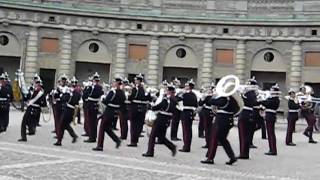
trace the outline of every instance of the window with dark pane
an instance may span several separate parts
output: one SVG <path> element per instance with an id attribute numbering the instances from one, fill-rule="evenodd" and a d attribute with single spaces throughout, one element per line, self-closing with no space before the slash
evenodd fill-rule
<path id="1" fill-rule="evenodd" d="M 5 35 L 1 35 L 0 38 L 0 44 L 3 46 L 7 45 L 9 42 L 9 38 Z"/>
<path id="2" fill-rule="evenodd" d="M 99 45 L 96 43 L 91 43 L 89 46 L 89 51 L 93 53 L 95 53 L 99 51 Z"/>
<path id="3" fill-rule="evenodd" d="M 137 24 L 137 29 L 142 29 L 142 24 Z"/>
<path id="4" fill-rule="evenodd" d="M 225 34 L 229 33 L 229 29 L 227 28 L 223 28 L 223 33 Z"/>
<path id="5" fill-rule="evenodd" d="M 186 50 L 182 48 L 178 48 L 180 49 L 177 49 L 176 53 L 177 57 L 182 58 L 184 58 L 186 55 Z"/>
<path id="6" fill-rule="evenodd" d="M 264 60 L 267 62 L 272 62 L 274 59 L 274 54 L 271 52 L 266 52 L 264 55 Z"/>

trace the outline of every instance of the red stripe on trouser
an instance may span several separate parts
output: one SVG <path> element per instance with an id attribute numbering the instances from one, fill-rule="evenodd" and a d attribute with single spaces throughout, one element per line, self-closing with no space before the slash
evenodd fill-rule
<path id="1" fill-rule="evenodd" d="M 84 130 L 87 135 L 91 134 L 90 133 L 89 122 L 88 114 L 88 110 L 87 110 L 84 108 L 83 112 L 84 110 Z"/>
<path id="2" fill-rule="evenodd" d="M 127 113 L 129 112 L 121 112 L 119 113 L 120 125 L 120 130 L 121 138 L 125 139 L 127 138 L 128 128 L 128 121 L 127 119 L 128 115 Z"/>
<path id="3" fill-rule="evenodd" d="M 182 125 L 182 129 L 183 133 L 182 131 L 183 135 L 183 138 L 184 146 L 183 146 L 184 148 L 187 143 L 187 131 L 186 126 L 187 126 L 185 121 L 183 120 L 181 121 Z"/>
<path id="4" fill-rule="evenodd" d="M 210 133 L 212 125 L 213 117 L 208 117 L 204 118 L 204 126 L 205 134 L 206 144 L 207 146 L 210 142 Z"/>
<path id="5" fill-rule="evenodd" d="M 212 127 L 211 131 L 210 142 L 208 149 L 207 155 L 209 156 L 207 158 L 211 160 L 213 160 L 216 154 L 217 147 L 218 145 L 217 132 L 217 128 L 215 124 Z"/>
<path id="6" fill-rule="evenodd" d="M 295 127 L 296 122 L 298 118 L 298 114 L 289 114 L 287 118 L 288 123 L 287 126 L 286 140 L 286 144 L 288 144 L 292 142 L 292 137 Z"/>
<path id="7" fill-rule="evenodd" d="M 275 153 L 277 153 L 276 141 L 275 128 L 275 120 L 270 120 L 266 119 L 266 123 L 267 129 L 268 139 L 270 152 Z"/>
<path id="8" fill-rule="evenodd" d="M 105 130 L 107 125 L 107 121 L 106 117 L 102 116 L 104 117 L 101 119 L 99 131 L 98 136 L 98 141 L 97 146 L 99 147 L 103 147 L 105 134 Z"/>

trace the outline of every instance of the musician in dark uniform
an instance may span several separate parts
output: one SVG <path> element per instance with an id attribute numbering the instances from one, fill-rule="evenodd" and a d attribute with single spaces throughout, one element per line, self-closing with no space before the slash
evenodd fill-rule
<path id="1" fill-rule="evenodd" d="M 197 99 L 196 94 L 192 91 L 195 85 L 195 84 L 192 79 L 186 83 L 185 86 L 185 91 L 184 93 L 179 95 L 178 97 L 178 101 L 182 101 L 183 103 L 183 110 L 181 114 L 181 118 L 183 130 L 183 140 L 184 144 L 183 148 L 178 151 L 183 152 L 190 152 L 191 148 L 192 136 L 192 124 L 194 119 L 196 108 L 198 107 L 198 103 Z"/>
<path id="2" fill-rule="evenodd" d="M 180 119 L 181 119 L 182 105 L 177 104 L 177 106 L 173 114 L 173 116 L 171 124 L 171 140 L 174 141 L 181 141 L 181 139 L 177 137 L 178 132 Z M 176 93 L 181 93 L 178 91 L 182 91 L 182 89 L 180 89 L 181 83 L 176 77 L 173 82 L 173 85 L 174 83 L 176 89 Z"/>
<path id="3" fill-rule="evenodd" d="M 199 117 L 201 116 L 200 113 L 203 108 L 203 107 L 199 105 L 199 109 L 198 107 L 197 111 L 199 119 L 198 126 L 198 137 L 201 138 L 205 138 L 205 135 L 203 122 L 203 118 Z M 203 93 L 205 89 L 204 87 L 201 87 L 199 91 L 199 93 L 203 94 Z M 200 99 L 198 98 L 199 101 L 197 102 L 199 103 L 201 99 L 200 97 Z"/>
<path id="4" fill-rule="evenodd" d="M 131 143 L 127 145 L 130 147 L 137 147 L 137 144 L 143 128 L 148 103 L 151 101 L 151 97 L 150 93 L 147 93 L 144 88 L 142 84 L 143 80 L 143 76 L 140 74 L 135 77 L 135 86 L 132 90 L 132 94 L 130 95 L 129 99 L 131 102 L 131 114 L 130 118 L 131 122 L 130 127 L 131 139 Z"/>
<path id="5" fill-rule="evenodd" d="M 303 87 L 299 90 L 305 95 L 307 99 L 306 99 L 301 102 L 301 116 L 306 119 L 308 125 L 303 134 L 307 137 L 309 138 L 309 143 L 315 144 L 318 142 L 313 139 L 313 128 L 316 122 L 316 119 L 313 111 L 314 103 L 312 103 L 311 99 L 308 98 L 311 98 L 311 94 L 305 93 L 306 89 L 301 89 L 306 87 Z"/>
<path id="6" fill-rule="evenodd" d="M 7 87 L 5 81 L 5 75 L 3 74 L 1 74 L 0 79 L 0 133 L 5 132 L 7 128 L 7 120 L 9 115 L 9 111 L 10 105 L 9 106 L 10 98 L 11 96 L 10 91 Z"/>
<path id="7" fill-rule="evenodd" d="M 239 111 L 239 106 L 237 102 L 233 96 L 225 97 L 219 96 L 221 97 L 213 97 L 211 100 L 211 104 L 217 107 L 217 111 L 214 124 L 212 126 L 210 142 L 208 150 L 206 155 L 208 159 L 201 161 L 201 163 L 208 164 L 214 164 L 214 160 L 216 153 L 218 145 L 219 142 L 223 147 L 225 151 L 230 159 L 226 164 L 231 165 L 237 161 L 237 160 L 230 144 L 228 140 L 227 139 L 228 134 L 230 130 L 233 126 L 233 117 L 235 113 Z"/>
<path id="8" fill-rule="evenodd" d="M 299 118 L 298 114 L 299 112 L 300 107 L 297 97 L 296 99 L 295 91 L 292 89 L 290 89 L 288 93 L 289 93 L 288 106 L 288 114 L 287 119 L 288 123 L 286 137 L 286 145 L 289 146 L 296 146 L 296 144 L 292 142 L 292 137 L 294 130 L 294 129 L 296 122 Z"/>
<path id="9" fill-rule="evenodd" d="M 89 138 L 83 142 L 89 143 L 93 143 L 96 142 L 97 134 L 97 132 L 98 118 L 97 118 L 99 106 L 98 104 L 102 95 L 104 94 L 102 86 L 100 84 L 100 77 L 98 73 L 96 72 L 93 76 L 93 82 L 92 89 L 88 97 L 87 110 L 88 108 L 88 125 L 90 130 L 89 133 Z"/>
<path id="10" fill-rule="evenodd" d="M 36 73 L 33 77 L 32 81 L 31 86 L 28 87 L 28 92 L 24 97 L 23 101 L 27 102 L 31 97 L 34 91 L 35 86 L 37 81 L 41 81 L 41 80 L 38 74 Z M 36 125 L 37 127 L 40 121 L 40 117 L 41 113 L 40 113 L 38 114 L 37 114 L 29 124 L 28 127 L 28 135 L 35 135 L 36 127 Z M 46 104 L 43 105 L 46 106 Z M 43 100 L 42 102 L 44 102 Z M 42 87 L 42 84 L 41 85 Z"/>
<path id="11" fill-rule="evenodd" d="M 62 92 L 61 92 L 67 85 L 67 77 L 64 73 L 59 79 L 58 84 L 55 90 L 53 90 L 51 94 L 52 96 L 52 105 L 54 117 L 54 122 L 55 128 L 54 132 L 56 133 L 57 136 L 57 131 L 60 126 L 61 122 L 61 118 L 62 104 L 61 100 Z"/>
<path id="12" fill-rule="evenodd" d="M 89 124 L 88 109 L 88 98 L 92 90 L 92 77 L 89 77 L 88 80 L 87 84 L 85 84 L 82 96 L 83 104 L 84 123 L 84 131 L 85 133 L 81 136 L 89 136 L 90 132 Z"/>
<path id="13" fill-rule="evenodd" d="M 7 105 L 8 107 L 5 112 L 4 115 L 5 116 L 4 127 L 3 131 L 7 131 L 6 130 L 9 124 L 9 116 L 10 106 L 10 102 L 14 101 L 13 100 L 13 91 L 10 79 L 9 80 L 9 76 L 7 72 L 5 72 L 4 75 L 5 79 L 4 77 L 4 85 L 8 91 L 9 95 L 8 99 L 8 103 Z"/>
<path id="14" fill-rule="evenodd" d="M 123 79 L 123 84 L 122 89 L 124 90 L 126 98 L 125 103 L 125 104 L 120 110 L 119 116 L 120 124 L 120 135 L 121 133 L 120 139 L 125 140 L 127 139 L 128 129 L 128 123 L 129 119 L 130 111 L 131 102 L 129 100 L 129 96 L 131 92 L 132 88 L 129 83 L 129 80 L 126 78 Z"/>
<path id="15" fill-rule="evenodd" d="M 254 135 L 257 130 L 261 129 L 261 135 L 262 139 L 267 139 L 266 134 L 266 127 L 264 118 L 261 114 L 262 110 L 263 112 L 263 107 L 259 102 L 258 104 L 253 106 L 253 119 L 255 124 L 254 125 L 249 137 L 250 137 L 249 144 L 250 142 L 250 148 L 257 148 L 253 143 L 253 141 Z M 258 90 L 258 84 L 256 84 Z M 257 95 L 259 95 L 258 92 L 257 93 L 256 91 Z M 252 79 L 254 79 L 253 77 Z"/>
<path id="16" fill-rule="evenodd" d="M 109 135 L 112 140 L 116 143 L 116 148 L 119 148 L 121 141 L 117 135 L 113 132 L 112 122 L 114 117 L 118 114 L 118 111 L 122 108 L 123 108 L 126 98 L 124 92 L 121 88 L 122 80 L 122 78 L 115 78 L 113 81 L 112 85 L 112 89 L 108 92 L 107 96 L 103 99 L 102 104 L 103 102 L 106 106 L 100 126 L 98 140 L 97 147 L 92 149 L 95 151 L 102 151 L 103 149 L 104 140 L 105 132 Z"/>
<path id="17" fill-rule="evenodd" d="M 204 97 L 200 99 L 199 104 L 199 106 L 202 106 L 202 108 L 199 113 L 199 119 L 200 119 L 199 123 L 203 123 L 202 124 L 204 131 L 205 140 L 206 144 L 201 148 L 208 148 L 210 136 L 211 129 L 214 116 L 213 107 L 211 104 L 211 100 L 215 86 L 214 84 L 210 84 L 212 85 L 206 90 L 205 95 Z"/>
<path id="18" fill-rule="evenodd" d="M 32 86 L 29 88 L 32 88 L 28 90 L 31 91 L 28 93 L 31 93 L 30 96 L 32 94 L 33 88 L 33 84 L 34 86 L 35 82 L 41 79 L 39 75 L 36 73 L 33 77 Z M 36 126 L 41 127 L 40 122 L 40 113 L 39 116 L 37 118 L 35 124 L 36 122 Z M 33 135 L 32 134 L 30 134 L 34 132 L 29 132 L 29 135 Z"/>
<path id="19" fill-rule="evenodd" d="M 32 131 L 29 129 L 32 129 L 36 127 L 36 125 L 35 123 L 37 119 L 40 115 L 41 111 L 41 105 L 42 107 L 45 100 L 45 98 L 44 91 L 42 87 L 42 83 L 40 79 L 39 79 L 35 81 L 34 89 L 30 99 L 28 102 L 27 109 L 24 114 L 23 119 L 21 125 L 21 139 L 17 140 L 20 141 L 27 141 L 27 137 L 26 130 L 28 126 L 29 132 Z M 35 133 L 35 130 L 33 130 L 34 132 L 32 133 Z"/>
<path id="20" fill-rule="evenodd" d="M 265 113 L 265 119 L 266 123 L 267 131 L 269 146 L 269 152 L 265 153 L 266 155 L 270 155 L 274 156 L 277 155 L 276 139 L 275 130 L 275 124 L 277 117 L 276 118 L 277 113 L 277 109 L 279 108 L 280 101 L 280 97 L 281 93 L 278 85 L 277 84 L 273 86 L 272 86 L 270 90 L 270 97 L 269 97 L 265 100 L 261 102 L 264 107 L 266 108 Z"/>
<path id="21" fill-rule="evenodd" d="M 161 101 L 164 96 L 166 96 L 166 93 L 168 84 L 167 80 L 163 80 L 161 84 L 158 92 L 154 95 L 153 96 L 153 102 L 157 103 L 155 104 L 161 103 L 157 101 L 161 100 L 159 101 Z M 157 139 L 155 143 L 158 144 L 163 144 L 163 142 L 161 138 L 161 137 L 165 137 L 165 135 L 163 136 L 164 135 L 159 135 L 159 137 Z M 167 129 L 164 129 L 166 130 L 162 132 L 165 134 L 167 133 Z"/>
<path id="22" fill-rule="evenodd" d="M 76 85 L 76 84 L 78 80 L 74 77 L 71 80 L 71 87 L 65 87 L 62 91 L 61 101 L 62 105 L 61 118 L 61 123 L 57 133 L 57 142 L 53 145 L 60 146 L 64 135 L 64 132 L 66 129 L 72 138 L 72 143 L 76 142 L 78 137 L 70 124 L 72 123 L 74 119 L 77 114 L 78 113 L 74 111 L 78 111 L 79 102 L 81 98 L 81 91 L 80 87 Z"/>
<path id="23" fill-rule="evenodd" d="M 159 140 L 160 138 L 162 142 L 161 144 L 163 144 L 171 150 L 172 154 L 172 156 L 175 156 L 177 151 L 176 150 L 176 146 L 170 141 L 166 138 L 166 130 L 170 124 L 170 121 L 172 117 L 176 107 L 176 101 L 174 97 L 175 92 L 175 88 L 173 85 L 169 85 L 168 84 L 166 93 L 161 102 L 151 108 L 153 111 L 157 111 L 157 117 L 152 127 L 151 133 L 149 139 L 148 148 L 147 152 L 142 155 L 145 157 L 153 157 L 154 155 L 154 149 L 156 136 Z"/>
<path id="24" fill-rule="evenodd" d="M 238 125 L 240 152 L 239 159 L 249 159 L 249 153 L 250 145 L 256 123 L 253 114 L 253 107 L 258 105 L 256 92 L 257 90 L 257 84 L 256 80 L 254 78 L 247 80 L 247 85 L 242 94 L 242 98 L 244 103 L 244 106 L 239 116 L 238 121 Z"/>

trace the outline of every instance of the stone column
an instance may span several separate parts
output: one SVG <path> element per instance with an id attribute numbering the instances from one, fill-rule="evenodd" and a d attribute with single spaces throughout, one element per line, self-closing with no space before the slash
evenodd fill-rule
<path id="1" fill-rule="evenodd" d="M 290 75 L 289 80 L 290 84 L 289 84 L 291 89 L 292 88 L 296 90 L 298 90 L 300 85 L 301 85 L 301 81 L 302 63 L 302 49 L 299 41 L 296 41 L 292 47 L 292 54 L 290 66 Z"/>
<path id="2" fill-rule="evenodd" d="M 157 87 L 159 82 L 159 38 L 155 36 L 152 39 L 150 42 L 149 50 L 148 65 L 147 75 L 146 77 L 147 83 L 150 87 L 151 86 Z"/>
<path id="3" fill-rule="evenodd" d="M 61 40 L 60 47 L 61 47 L 60 58 L 60 64 L 58 74 L 60 77 L 62 74 L 66 74 L 70 79 L 70 76 L 73 76 L 72 63 L 71 55 L 72 51 L 72 38 L 71 31 L 69 30 L 65 30 Z"/>
<path id="4" fill-rule="evenodd" d="M 38 27 L 32 27 L 29 33 L 29 35 L 27 39 L 26 48 L 25 60 L 24 65 L 25 78 L 26 82 L 27 83 L 31 82 L 34 75 L 34 74 L 38 72 L 37 66 L 38 52 Z"/>
<path id="5" fill-rule="evenodd" d="M 116 50 L 116 57 L 115 62 L 113 65 L 113 75 L 116 77 L 125 77 L 126 75 L 126 69 L 127 51 L 127 42 L 126 35 L 122 34 L 120 34 L 118 40 L 117 39 Z M 110 77 L 111 79 L 114 77 Z"/>
<path id="6" fill-rule="evenodd" d="M 212 77 L 213 61 L 213 40 L 211 39 L 206 39 L 204 44 L 203 55 L 203 59 L 201 71 L 201 78 L 199 82 L 200 82 L 200 86 L 198 87 L 205 86 L 205 87 L 209 86 L 212 81 Z"/>
<path id="7" fill-rule="evenodd" d="M 245 77 L 246 63 L 246 45 L 245 40 L 238 40 L 238 41 L 236 49 L 235 69 L 235 75 L 239 77 L 241 83 L 242 85 L 245 81 Z"/>

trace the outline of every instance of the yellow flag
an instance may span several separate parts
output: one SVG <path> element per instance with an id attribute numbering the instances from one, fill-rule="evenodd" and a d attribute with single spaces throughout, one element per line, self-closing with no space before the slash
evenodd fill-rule
<path id="1" fill-rule="evenodd" d="M 21 93 L 18 81 L 16 79 L 13 83 L 13 88 L 12 86 L 13 90 L 14 101 L 19 102 L 17 101 L 21 101 L 22 97 L 21 98 Z"/>

